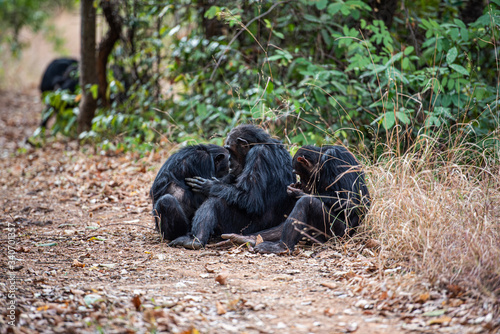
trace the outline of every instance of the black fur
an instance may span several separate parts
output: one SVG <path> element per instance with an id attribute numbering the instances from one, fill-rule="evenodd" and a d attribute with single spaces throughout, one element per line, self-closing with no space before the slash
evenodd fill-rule
<path id="1" fill-rule="evenodd" d="M 52 61 L 48 66 L 44 72 L 40 86 L 40 90 L 42 93 L 48 91 L 53 91 L 59 89 L 69 89 L 74 92 L 78 83 L 78 76 L 73 75 L 71 72 L 78 69 L 78 61 L 74 59 L 68 58 L 57 58 Z"/>
<path id="2" fill-rule="evenodd" d="M 56 58 L 49 64 L 44 73 L 41 81 L 40 88 L 41 93 L 52 91 L 56 91 L 57 89 L 68 90 L 74 93 L 79 82 L 78 73 L 78 61 L 70 58 Z M 46 108 L 42 113 L 42 118 L 40 126 L 44 128 L 46 127 L 49 120 L 52 115 L 47 113 L 48 108 Z"/>
<path id="3" fill-rule="evenodd" d="M 313 146 L 303 146 L 295 155 L 293 161 L 294 172 L 300 176 L 300 183 L 289 186 L 288 191 L 289 195 L 298 199 L 292 211 L 286 221 L 276 229 L 282 229 L 281 237 L 278 242 L 266 241 L 256 246 L 256 250 L 263 253 L 280 253 L 293 250 L 295 245 L 303 238 L 319 242 L 323 242 L 334 235 L 342 238 L 345 234 L 352 236 L 359 225 L 370 205 L 370 199 L 363 172 L 359 163 L 349 151 L 341 146 L 325 146 L 321 148 Z"/>
<path id="4" fill-rule="evenodd" d="M 233 129 L 227 137 L 225 147 L 230 152 L 230 175 L 234 178 L 228 184 L 221 181 L 196 178 L 187 180 L 194 190 L 211 196 L 200 207 L 194 216 L 191 234 L 177 239 L 171 244 L 175 246 L 183 246 L 187 248 L 199 248 L 205 245 L 213 234 L 228 233 L 237 233 L 248 234 L 279 225 L 290 211 L 293 206 L 294 200 L 287 195 L 286 186 L 296 181 L 292 171 L 291 157 L 281 142 L 270 137 L 264 130 L 252 125 L 242 125 Z"/>
<path id="5" fill-rule="evenodd" d="M 164 164 L 159 171 L 154 181 L 150 191 L 150 196 L 153 203 L 153 214 L 155 217 L 155 226 L 165 240 L 172 240 L 191 231 L 191 220 L 195 212 L 207 198 L 204 194 L 193 192 L 189 186 L 185 184 L 185 178 L 197 176 L 202 176 L 207 178 L 216 177 L 222 177 L 226 175 L 228 171 L 228 160 L 229 154 L 225 148 L 215 145 L 201 145 L 189 146 L 181 149 L 172 155 Z"/>

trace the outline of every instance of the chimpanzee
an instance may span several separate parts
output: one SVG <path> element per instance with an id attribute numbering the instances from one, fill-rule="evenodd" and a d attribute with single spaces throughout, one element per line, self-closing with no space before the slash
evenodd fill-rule
<path id="1" fill-rule="evenodd" d="M 74 59 L 68 58 L 57 58 L 52 61 L 48 66 L 45 71 L 43 75 L 40 87 L 41 92 L 52 91 L 60 88 L 65 89 L 69 89 L 74 91 L 78 82 L 78 76 L 74 76 L 71 72 L 77 70 L 78 66 L 78 61 Z"/>
<path id="2" fill-rule="evenodd" d="M 287 195 L 287 185 L 295 182 L 295 177 L 292 171 L 292 158 L 281 142 L 273 138 L 262 129 L 252 125 L 241 125 L 230 131 L 224 147 L 230 152 L 229 172 L 233 179 L 227 182 L 199 177 L 185 179 L 194 191 L 210 196 L 196 212 L 193 218 L 191 233 L 176 239 L 170 245 L 194 249 L 198 249 L 204 246 L 213 234 L 228 233 L 237 233 L 248 234 L 279 225 L 293 207 L 294 199 Z"/>
<path id="3" fill-rule="evenodd" d="M 301 182 L 288 186 L 287 192 L 290 196 L 298 199 L 292 211 L 284 223 L 275 228 L 262 231 L 249 236 L 230 234 L 223 235 L 223 237 L 237 243 L 248 243 L 255 245 L 257 235 L 261 235 L 264 242 L 256 245 L 255 250 L 262 253 L 285 253 L 293 250 L 295 245 L 302 239 L 324 242 L 330 237 L 334 235 L 341 237 L 347 234 L 352 236 L 370 205 L 370 199 L 363 172 L 359 163 L 347 149 L 341 146 L 325 146 L 320 148 L 313 146 L 304 146 L 298 150 L 293 159 L 294 172 L 299 176 Z"/>
<path id="4" fill-rule="evenodd" d="M 59 89 L 68 90 L 74 93 L 79 82 L 78 73 L 78 61 L 70 58 L 57 58 L 50 63 L 44 72 L 40 86 L 41 93 L 52 91 Z M 50 117 L 50 115 L 46 115 L 46 112 L 43 112 L 41 124 L 40 127 L 46 127 Z"/>
<path id="5" fill-rule="evenodd" d="M 198 208 L 208 196 L 199 192 L 193 192 L 191 188 L 186 185 L 185 178 L 200 176 L 207 178 L 216 177 L 222 177 L 228 174 L 229 166 L 229 154 L 225 148 L 211 144 L 205 145 L 201 144 L 183 148 L 169 157 L 159 171 L 149 192 L 153 203 L 153 212 L 156 228 L 165 240 L 172 240 L 191 231 L 191 219 Z"/>

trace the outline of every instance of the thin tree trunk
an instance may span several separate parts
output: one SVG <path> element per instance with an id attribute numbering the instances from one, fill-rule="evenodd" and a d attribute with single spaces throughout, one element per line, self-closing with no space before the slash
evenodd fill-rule
<path id="1" fill-rule="evenodd" d="M 108 87 L 106 73 L 108 58 L 112 51 L 115 44 L 120 38 L 122 26 L 122 21 L 112 1 L 108 0 L 101 0 L 100 5 L 103 11 L 103 13 L 109 26 L 109 29 L 107 33 L 101 41 L 98 48 L 97 63 L 97 73 L 99 85 L 99 97 L 103 105 L 109 106 L 109 100 L 106 95 L 107 85 Z"/>
<path id="2" fill-rule="evenodd" d="M 78 117 L 78 134 L 90 130 L 97 105 L 97 101 L 93 96 L 89 88 L 98 83 L 96 71 L 96 10 L 93 0 L 81 0 L 81 49 L 80 53 L 81 57 L 80 66 L 80 84 L 82 88 L 82 100 L 80 105 L 80 109 Z"/>

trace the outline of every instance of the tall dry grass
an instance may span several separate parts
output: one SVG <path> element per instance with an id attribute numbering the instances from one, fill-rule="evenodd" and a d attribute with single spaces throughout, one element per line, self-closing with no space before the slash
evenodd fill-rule
<path id="1" fill-rule="evenodd" d="M 382 246 L 381 259 L 385 266 L 401 265 L 409 269 L 426 276 L 434 283 L 445 285 L 454 285 L 468 289 L 473 289 L 484 295 L 500 300 L 500 165 L 497 154 L 489 152 L 482 152 L 476 148 L 462 144 L 446 151 L 438 150 L 430 139 L 422 139 L 407 153 L 399 157 L 394 154 L 385 154 L 376 163 L 366 167 L 368 181 L 372 197 L 372 207 L 366 221 L 365 232 L 379 240 Z"/>

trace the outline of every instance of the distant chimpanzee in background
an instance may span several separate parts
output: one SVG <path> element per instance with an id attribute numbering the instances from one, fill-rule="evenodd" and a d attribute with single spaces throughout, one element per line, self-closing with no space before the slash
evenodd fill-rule
<path id="1" fill-rule="evenodd" d="M 58 89 L 68 90 L 74 93 L 79 82 L 78 69 L 78 61 L 70 58 L 57 58 L 50 63 L 44 72 L 40 86 L 40 90 L 42 94 L 49 91 L 54 91 Z M 44 111 L 42 115 L 41 127 L 46 127 L 51 115 L 45 115 L 48 114 Z"/>
<path id="2" fill-rule="evenodd" d="M 187 233 L 191 230 L 191 220 L 195 212 L 207 197 L 206 195 L 198 192 L 193 192 L 190 187 L 186 185 L 185 178 L 190 178 L 196 176 L 201 176 L 205 178 L 222 177 L 228 174 L 229 166 L 229 154 L 225 148 L 215 145 L 214 144 L 189 146 L 181 149 L 169 157 L 157 174 L 150 191 L 150 196 L 153 202 L 153 212 L 156 228 L 165 240 L 172 240 Z"/>
<path id="3" fill-rule="evenodd" d="M 199 177 L 186 179 L 187 183 L 196 191 L 210 196 L 196 212 L 193 218 L 193 226 L 190 234 L 178 238 L 171 243 L 172 246 L 181 246 L 192 249 L 198 249 L 204 246 L 213 234 L 230 233 L 237 233 L 248 234 L 279 225 L 293 207 L 294 199 L 287 195 L 287 185 L 295 182 L 295 177 L 292 171 L 292 158 L 280 141 L 272 138 L 262 129 L 252 125 L 242 125 L 233 129 L 228 135 L 225 145 L 230 154 L 229 164 L 230 168 L 229 173 L 234 179 L 227 183 L 221 181 Z"/>
<path id="4" fill-rule="evenodd" d="M 370 205 L 370 199 L 363 172 L 359 163 L 349 151 L 341 146 L 325 146 L 321 148 L 313 146 L 304 146 L 298 150 L 293 159 L 294 173 L 300 176 L 300 183 L 288 186 L 288 194 L 292 197 L 298 199 L 293 210 L 283 224 L 275 228 L 259 232 L 251 236 L 244 236 L 232 234 L 223 235 L 223 237 L 237 243 L 248 243 L 255 245 L 257 235 L 261 235 L 264 242 L 257 245 L 254 250 L 263 253 L 283 253 L 293 250 L 295 245 L 302 239 L 308 239 L 317 242 L 323 242 L 333 235 L 341 237 L 347 234 L 352 236 Z"/>
<path id="5" fill-rule="evenodd" d="M 68 89 L 74 91 L 78 83 L 78 75 L 72 75 L 75 73 L 71 73 L 78 69 L 78 61 L 74 59 L 68 58 L 57 58 L 52 61 L 48 66 L 45 71 L 43 75 L 40 87 L 41 92 L 52 91 L 59 89 Z"/>

